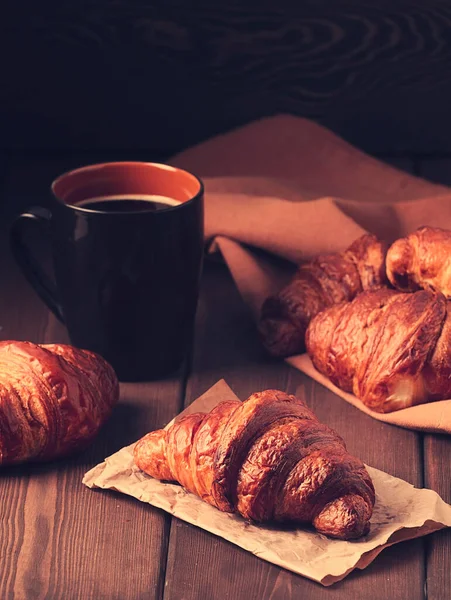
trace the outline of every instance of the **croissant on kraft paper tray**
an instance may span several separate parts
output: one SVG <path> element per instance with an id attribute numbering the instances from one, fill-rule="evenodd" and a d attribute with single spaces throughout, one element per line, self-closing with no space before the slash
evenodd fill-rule
<path id="1" fill-rule="evenodd" d="M 367 533 L 375 499 L 373 484 L 362 462 L 348 453 L 341 437 L 329 427 L 321 423 L 305 404 L 294 396 L 275 390 L 268 390 L 251 395 L 245 402 L 233 401 L 222 402 L 208 413 L 196 413 L 180 417 L 165 429 L 151 432 L 138 441 L 134 449 L 134 460 L 138 467 L 149 475 L 157 479 L 176 482 L 223 512 L 235 512 L 256 523 L 273 522 L 312 523 L 317 531 L 331 537 L 342 539 L 355 539 Z"/>
<path id="2" fill-rule="evenodd" d="M 451 305 L 442 294 L 424 290 L 411 293 L 402 293 L 384 287 L 375 291 L 363 292 L 351 302 L 334 306 L 317 315 L 310 323 L 306 335 L 307 351 L 316 369 L 344 391 L 352 393 L 371 409 L 378 412 L 386 413 L 429 401 L 451 398 Z"/>
<path id="3" fill-rule="evenodd" d="M 319 313 L 329 307 L 344 301 L 349 301 L 362 291 L 376 288 L 387 283 L 385 272 L 385 246 L 374 235 L 366 234 L 354 241 L 348 249 L 341 253 L 333 253 L 320 256 L 311 261 L 300 266 L 290 283 L 277 294 L 266 299 L 262 307 L 259 323 L 259 331 L 261 339 L 268 352 L 274 356 L 284 357 L 300 353 L 305 350 L 305 333 L 311 319 Z"/>
<path id="4" fill-rule="evenodd" d="M 0 343 L 0 466 L 32 460 L 47 460 L 69 454 L 84 447 L 95 435 L 108 416 L 118 399 L 119 387 L 115 373 L 108 363 L 96 354 L 67 345 L 37 345 L 29 342 L 5 341 Z"/>
<path id="5" fill-rule="evenodd" d="M 411 234 L 394 242 L 387 252 L 386 263 L 387 276 L 393 286 L 402 291 L 409 292 L 426 289 L 443 293 L 447 298 L 451 300 L 451 231 L 430 227 L 421 227 Z"/>

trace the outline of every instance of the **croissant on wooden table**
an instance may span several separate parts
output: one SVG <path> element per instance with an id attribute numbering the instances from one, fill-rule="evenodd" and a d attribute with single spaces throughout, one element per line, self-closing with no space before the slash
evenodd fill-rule
<path id="1" fill-rule="evenodd" d="M 119 396 L 119 384 L 113 369 L 105 360 L 95 353 L 66 345 L 53 344 L 39 345 L 28 342 L 4 341 L 0 343 L 0 466 L 32 460 L 46 460 L 56 458 L 84 448 L 95 435 L 110 413 Z"/>
<path id="2" fill-rule="evenodd" d="M 451 398 L 451 315 L 450 304 L 442 294 L 424 290 L 405 294 L 385 287 L 375 291 L 363 292 L 352 301 L 331 307 L 319 314 L 311 321 L 306 334 L 307 351 L 316 369 L 342 390 L 352 393 L 371 409 L 377 412 L 386 413 L 434 400 Z"/>
<path id="3" fill-rule="evenodd" d="M 404 238 L 395 241 L 388 250 L 386 260 L 386 268 L 387 276 L 393 286 L 402 291 L 409 292 L 426 289 L 443 293 L 447 298 L 451 300 L 451 231 L 438 228 L 423 226 Z"/>
<path id="4" fill-rule="evenodd" d="M 222 402 L 208 413 L 198 413 L 182 416 L 165 429 L 154 431 L 143 437 L 134 447 L 134 461 L 141 470 L 157 479 L 176 482 L 208 503 L 225 512 L 235 512 L 256 523 L 273 522 L 311 523 L 317 531 L 331 537 L 342 539 L 357 538 L 369 532 L 369 523 L 375 500 L 374 486 L 362 462 L 348 453 L 343 440 L 335 431 L 320 422 L 308 407 L 294 396 L 275 390 L 267 390 L 251 395 L 245 402 L 233 401 Z"/>
<path id="5" fill-rule="evenodd" d="M 351 300 L 360 292 L 386 284 L 385 265 L 386 246 L 373 235 L 366 234 L 353 242 L 349 248 L 341 253 L 333 253 L 320 256 L 311 261 L 300 266 L 290 283 L 277 294 L 266 299 L 262 306 L 258 327 L 261 339 L 268 352 L 274 356 L 284 357 L 300 353 L 305 350 L 305 335 L 308 324 L 314 316 L 332 305 Z"/>

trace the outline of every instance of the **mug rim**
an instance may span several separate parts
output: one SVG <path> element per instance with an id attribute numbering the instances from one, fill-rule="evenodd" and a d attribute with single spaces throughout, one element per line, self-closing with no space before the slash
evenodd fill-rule
<path id="1" fill-rule="evenodd" d="M 188 170 L 165 163 L 161 163 L 148 161 L 111 161 L 100 163 L 94 163 L 66 171 L 61 174 L 53 180 L 50 187 L 53 196 L 56 201 L 63 206 L 85 214 L 94 215 L 134 215 L 153 214 L 155 215 L 181 209 L 185 206 L 193 203 L 204 195 L 204 184 L 200 177 Z M 151 209 L 141 210 L 138 212 L 132 210 L 106 211 L 86 208 L 65 202 L 55 193 L 55 186 L 66 177 L 72 175 L 88 170 L 112 166 L 144 166 L 162 168 L 171 171 L 176 171 L 181 172 L 194 178 L 199 186 L 197 193 L 187 200 L 175 205 L 170 205 L 156 212 Z"/>

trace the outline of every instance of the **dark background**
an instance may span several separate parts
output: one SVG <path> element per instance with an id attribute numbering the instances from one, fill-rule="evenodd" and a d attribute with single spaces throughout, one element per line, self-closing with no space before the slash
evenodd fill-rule
<path id="1" fill-rule="evenodd" d="M 146 154 L 163 157 L 206 138 L 262 116 L 285 112 L 314 118 L 372 154 L 446 154 L 451 152 L 451 2 L 442 0 L 276 0 L 269 1 L 157 0 L 3 0 L 0 18 L 0 150 L 53 152 L 95 150 Z"/>
<path id="2" fill-rule="evenodd" d="M 24 280 L 8 249 L 8 224 L 14 213 L 48 201 L 50 182 L 61 172 L 98 159 L 148 158 L 159 159 L 210 136 L 259 117 L 284 112 L 313 117 L 352 142 L 404 170 L 451 185 L 451 59 L 451 0 L 262 0 L 197 0 L 188 6 L 188 0 L 0 0 L 0 338 L 38 342 L 65 341 L 65 333 Z M 451 436 L 423 434 L 382 424 L 342 401 L 335 401 L 333 394 L 279 361 L 267 362 L 241 298 L 223 265 L 206 261 L 196 332 L 191 376 L 140 386 L 123 387 L 119 410 L 90 449 L 72 462 L 4 474 L 0 488 L 0 598 L 87 598 L 156 599 L 243 598 L 365 600 L 441 600 L 451 597 L 451 530 L 388 548 L 367 570 L 356 572 L 330 590 L 282 570 L 214 536 L 121 495 L 94 494 L 81 485 L 82 474 L 112 452 L 163 425 L 222 376 L 242 398 L 261 388 L 299 390 L 320 418 L 341 432 L 351 451 L 370 464 L 417 485 L 432 488 L 450 503 Z"/>

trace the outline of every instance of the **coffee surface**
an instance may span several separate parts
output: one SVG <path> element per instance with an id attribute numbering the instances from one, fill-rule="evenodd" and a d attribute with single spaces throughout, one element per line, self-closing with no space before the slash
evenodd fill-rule
<path id="1" fill-rule="evenodd" d="M 179 205 L 180 201 L 164 196 L 155 195 L 146 197 L 130 196 L 122 196 L 95 198 L 84 200 L 76 204 L 77 207 L 102 212 L 142 212 L 166 210 L 171 207 Z"/>

